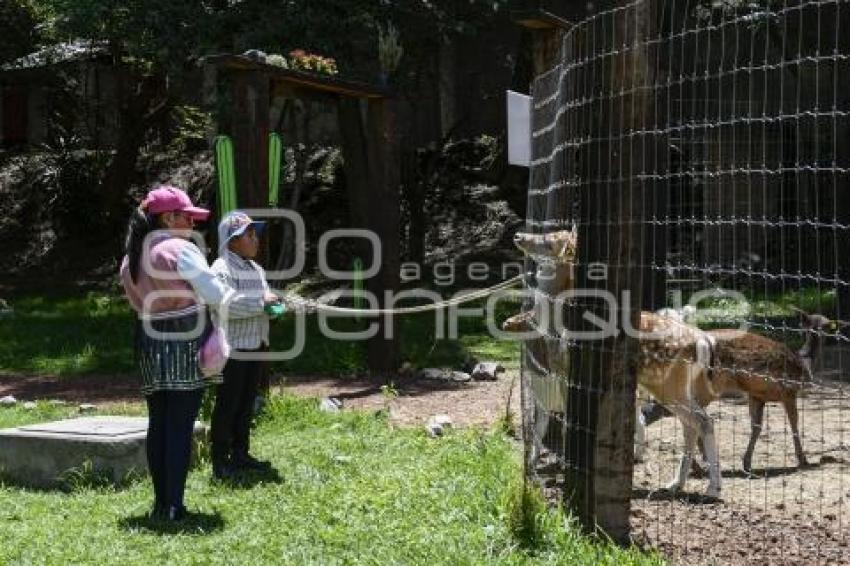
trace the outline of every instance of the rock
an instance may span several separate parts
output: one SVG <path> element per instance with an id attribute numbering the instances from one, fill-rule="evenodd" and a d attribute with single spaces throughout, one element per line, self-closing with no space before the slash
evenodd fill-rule
<path id="1" fill-rule="evenodd" d="M 0 406 L 6 407 L 10 407 L 16 405 L 17 401 L 15 397 L 10 395 L 0 398 Z"/>
<path id="2" fill-rule="evenodd" d="M 55 399 L 49 401 L 49 404 L 53 406 L 63 406 L 67 405 L 67 402 L 63 400 L 59 400 Z"/>
<path id="3" fill-rule="evenodd" d="M 467 382 L 471 380 L 471 377 L 469 373 L 458 371 L 451 371 L 451 380 L 457 382 Z"/>
<path id="4" fill-rule="evenodd" d="M 426 425 L 426 429 L 428 433 L 432 438 L 442 436 L 446 430 L 452 428 L 452 419 L 447 415 L 441 414 L 430 417 Z"/>
<path id="5" fill-rule="evenodd" d="M 434 423 L 444 428 L 451 428 L 453 425 L 452 419 L 448 415 L 442 414 L 431 416 L 428 422 L 430 423 Z"/>
<path id="6" fill-rule="evenodd" d="M 267 58 L 267 54 L 265 52 L 255 49 L 251 49 L 244 52 L 243 56 L 258 62 L 265 62 Z"/>
<path id="7" fill-rule="evenodd" d="M 447 374 L 449 373 L 444 370 L 436 368 L 424 368 L 418 372 L 417 377 L 418 379 L 431 380 L 437 380 L 442 381 L 447 380 Z"/>
<path id="8" fill-rule="evenodd" d="M 0 317 L 9 316 L 14 315 L 14 310 L 4 299 L 0 299 Z"/>
<path id="9" fill-rule="evenodd" d="M 426 380 L 452 382 L 467 382 L 472 378 L 468 373 L 435 368 L 424 368 L 418 372 L 417 377 L 419 379 Z"/>
<path id="10" fill-rule="evenodd" d="M 97 409 L 96 405 L 90 404 L 81 404 L 78 409 L 80 413 L 87 413 L 96 411 Z"/>
<path id="11" fill-rule="evenodd" d="M 403 365 L 399 368 L 398 373 L 401 375 L 409 375 L 413 373 L 414 369 L 413 365 L 409 362 L 406 362 L 402 364 Z"/>
<path id="12" fill-rule="evenodd" d="M 443 428 L 439 425 L 435 423 L 430 423 L 430 422 L 426 425 L 426 429 L 430 437 L 435 438 L 443 435 Z"/>
<path id="13" fill-rule="evenodd" d="M 335 398 L 323 398 L 320 403 L 319 409 L 324 412 L 336 413 L 340 411 L 342 404 L 340 400 Z"/>
<path id="14" fill-rule="evenodd" d="M 498 374 L 505 371 L 505 369 L 502 365 L 495 362 L 479 362 L 474 368 L 470 377 L 474 380 L 483 381 L 481 380 L 490 381 L 494 381 L 498 379 Z"/>
<path id="15" fill-rule="evenodd" d="M 28 401 L 30 402 L 25 402 L 22 407 L 26 410 L 34 410 L 36 407 L 36 403 L 32 401 Z"/>

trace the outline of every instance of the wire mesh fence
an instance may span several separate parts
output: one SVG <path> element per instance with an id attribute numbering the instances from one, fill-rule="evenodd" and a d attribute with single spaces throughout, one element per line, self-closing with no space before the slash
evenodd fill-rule
<path id="1" fill-rule="evenodd" d="M 558 63 L 533 85 L 532 158 L 525 239 L 520 241 L 535 277 L 535 296 L 522 320 L 534 333 L 523 350 L 527 471 L 588 521 L 657 547 L 686 562 L 849 562 L 850 470 L 847 432 L 850 414 L 850 272 L 850 3 L 837 1 L 643 0 L 625 3 L 577 24 L 566 33 Z"/>

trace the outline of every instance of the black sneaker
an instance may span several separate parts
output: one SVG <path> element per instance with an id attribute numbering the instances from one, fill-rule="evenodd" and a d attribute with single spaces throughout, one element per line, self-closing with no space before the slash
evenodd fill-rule
<path id="1" fill-rule="evenodd" d="M 166 519 L 168 514 L 168 506 L 157 502 L 155 502 L 153 507 L 148 516 L 150 520 L 158 521 Z"/>
<path id="2" fill-rule="evenodd" d="M 266 471 L 272 469 L 272 464 L 267 461 L 257 459 L 250 455 L 243 455 L 239 456 L 234 456 L 231 461 L 236 468 L 244 469 Z"/>
<path id="3" fill-rule="evenodd" d="M 170 506 L 167 511 L 166 519 L 171 522 L 180 522 L 187 518 L 188 513 L 185 506 Z"/>
<path id="4" fill-rule="evenodd" d="M 219 480 L 227 480 L 234 479 L 237 475 L 238 469 L 237 471 L 236 467 L 230 464 L 220 464 L 218 465 L 213 465 L 213 477 Z"/>

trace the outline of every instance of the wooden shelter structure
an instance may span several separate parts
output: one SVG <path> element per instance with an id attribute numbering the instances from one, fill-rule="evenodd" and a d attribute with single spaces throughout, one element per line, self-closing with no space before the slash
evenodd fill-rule
<path id="1" fill-rule="evenodd" d="M 214 111 L 216 132 L 230 136 L 233 142 L 239 207 L 264 208 L 268 203 L 268 138 L 272 124 L 273 104 L 281 98 L 306 98 L 329 97 L 336 102 L 352 228 L 367 229 L 377 234 L 381 244 L 381 258 L 372 258 L 371 248 L 364 247 L 361 256 L 365 265 L 380 261 L 380 269 L 377 275 L 365 281 L 365 287 L 381 301 L 387 291 L 396 292 L 399 287 L 399 219 L 400 161 L 395 119 L 395 100 L 390 90 L 384 87 L 271 65 L 262 60 L 242 55 L 225 54 L 206 57 L 203 61 L 205 105 Z M 377 320 L 379 332 L 368 343 L 368 368 L 375 374 L 382 375 L 397 369 L 397 349 L 394 340 L 383 336 L 394 336 L 396 332 L 385 332 L 394 322 L 390 319 Z"/>

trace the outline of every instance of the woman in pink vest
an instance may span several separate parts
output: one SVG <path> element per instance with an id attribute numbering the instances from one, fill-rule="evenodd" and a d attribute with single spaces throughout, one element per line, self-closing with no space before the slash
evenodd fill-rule
<path id="1" fill-rule="evenodd" d="M 205 257 L 197 245 L 191 241 L 194 221 L 204 221 L 209 217 L 210 211 L 195 206 L 184 191 L 170 186 L 161 186 L 151 191 L 131 216 L 120 273 L 127 297 L 138 316 L 135 348 L 142 380 L 142 391 L 146 398 L 149 416 L 147 439 L 147 457 L 155 494 L 152 518 L 179 522 L 187 516 L 183 498 L 189 465 L 194 424 L 200 407 L 204 387 L 211 381 L 204 378 L 198 364 L 198 349 L 211 328 L 205 304 L 216 305 L 235 302 L 261 309 L 266 305 L 280 302 L 273 293 L 237 293 L 223 283 L 211 272 Z"/>

